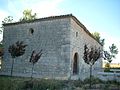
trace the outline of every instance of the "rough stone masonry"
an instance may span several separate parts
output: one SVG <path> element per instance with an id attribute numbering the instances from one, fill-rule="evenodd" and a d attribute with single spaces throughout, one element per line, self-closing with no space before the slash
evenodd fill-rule
<path id="1" fill-rule="evenodd" d="M 34 68 L 33 75 L 33 77 L 40 78 L 45 78 L 60 79 L 64 80 L 65 79 L 80 79 L 82 80 L 89 76 L 89 65 L 86 64 L 83 59 L 84 46 L 86 43 L 89 47 L 93 46 L 102 48 L 102 46 L 98 43 L 87 29 L 76 17 L 71 14 L 67 14 L 69 15 L 54 16 L 43 18 L 37 19 L 32 21 L 20 22 L 19 22 L 4 24 L 4 33 L 3 37 L 4 47 L 4 57 L 2 63 L 2 68 L 0 74 L 3 75 L 10 75 L 12 60 L 10 53 L 8 51 L 8 47 L 18 41 L 24 41 L 24 43 L 28 45 L 26 48 L 25 54 L 22 56 L 15 58 L 15 60 L 13 72 L 13 76 L 17 76 L 30 77 L 31 75 L 32 64 L 29 61 L 31 54 L 33 50 L 39 51 L 39 50 L 43 49 L 43 54 L 41 58 L 36 64 Z M 102 60 L 98 60 L 95 64 L 93 70 L 93 75 L 97 76 L 97 72 L 101 71 L 102 65 Z"/>

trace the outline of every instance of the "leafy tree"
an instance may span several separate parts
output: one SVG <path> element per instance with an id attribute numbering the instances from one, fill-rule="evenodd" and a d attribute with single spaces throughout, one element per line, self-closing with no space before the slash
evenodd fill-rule
<path id="1" fill-rule="evenodd" d="M 7 18 L 6 16 L 2 22 L 2 24 L 11 23 L 13 22 L 13 17 L 11 16 L 7 16 Z M 3 30 L 3 26 L 0 27 L 0 32 L 4 31 Z"/>
<path id="2" fill-rule="evenodd" d="M 104 51 L 103 56 L 104 54 L 103 58 L 109 62 L 110 63 L 111 63 L 113 58 L 115 58 L 115 57 L 118 53 L 118 49 L 115 44 L 111 44 L 113 45 L 109 46 L 109 51 Z"/>
<path id="3" fill-rule="evenodd" d="M 107 59 L 109 63 L 111 63 L 113 58 L 115 58 L 115 57 L 118 53 L 118 49 L 115 44 L 111 44 L 113 45 L 109 46 L 109 51 L 103 50 L 103 57 L 106 61 Z M 101 39 L 100 34 L 101 33 L 96 32 L 92 33 L 92 34 L 96 40 L 102 44 L 103 46 L 105 43 L 104 44 L 105 40 L 106 39 Z"/>
<path id="4" fill-rule="evenodd" d="M 3 27 L 0 27 L 0 35 L 2 33 L 3 29 Z"/>
<path id="5" fill-rule="evenodd" d="M 105 70 L 105 72 L 109 72 L 110 70 L 110 63 L 106 63 L 105 66 L 104 72 Z"/>
<path id="6" fill-rule="evenodd" d="M 118 54 L 118 49 L 115 44 L 113 44 L 109 47 L 111 55 L 114 59 L 115 57 L 115 55 Z"/>
<path id="7" fill-rule="evenodd" d="M 42 48 L 40 51 L 41 52 L 36 53 L 34 49 L 31 55 L 30 61 L 28 62 L 32 63 L 32 67 L 31 80 L 33 76 L 34 67 L 35 63 L 37 63 L 39 59 L 40 59 L 42 54 L 44 54 L 42 52 Z"/>
<path id="8" fill-rule="evenodd" d="M 11 16 L 9 16 L 5 18 L 4 19 L 2 22 L 2 24 L 9 23 L 11 23 L 13 21 L 13 17 Z M 4 51 L 3 46 L 3 44 L 1 40 L 0 43 L 0 58 L 3 58 Z M 2 34 L 3 30 L 3 25 L 0 25 L 1 26 L 0 29 L 0 34 Z M 1 59 L 0 61 L 1 63 Z"/>
<path id="9" fill-rule="evenodd" d="M 8 50 L 11 55 L 13 59 L 12 60 L 11 73 L 11 77 L 13 73 L 14 59 L 17 57 L 22 56 L 25 52 L 25 48 L 27 45 L 22 42 L 24 41 L 19 42 L 21 41 L 17 41 L 16 43 L 9 46 Z"/>
<path id="10" fill-rule="evenodd" d="M 104 47 L 105 43 L 105 39 L 100 39 L 101 46 L 102 44 Z"/>
<path id="11" fill-rule="evenodd" d="M 93 33 L 92 33 L 94 37 L 97 41 L 100 41 L 100 33 L 96 32 L 95 32 Z"/>
<path id="12" fill-rule="evenodd" d="M 4 19 L 2 22 L 2 24 L 8 23 L 12 23 L 13 19 L 13 17 L 11 16 L 9 16 L 5 18 Z"/>
<path id="13" fill-rule="evenodd" d="M 0 57 L 3 58 L 4 51 L 3 50 L 3 45 L 0 44 Z"/>
<path id="14" fill-rule="evenodd" d="M 101 57 L 101 51 L 99 47 L 99 49 L 91 47 L 90 50 L 87 46 L 86 44 L 84 47 L 84 54 L 83 58 L 86 64 L 87 63 L 89 66 L 90 64 L 90 89 L 91 87 L 91 83 L 92 71 L 92 67 L 97 60 Z"/>
<path id="15" fill-rule="evenodd" d="M 110 68 L 110 64 L 108 63 L 106 63 L 105 66 L 105 68 Z"/>
<path id="16" fill-rule="evenodd" d="M 97 41 L 103 45 L 106 44 L 104 43 L 105 39 L 101 39 L 100 33 L 96 32 L 92 33 L 92 34 Z"/>
<path id="17" fill-rule="evenodd" d="M 36 19 L 36 15 L 38 14 L 34 13 L 32 16 L 32 10 L 27 10 L 29 9 L 23 11 L 23 17 L 19 20 L 22 21 L 28 21 Z"/>

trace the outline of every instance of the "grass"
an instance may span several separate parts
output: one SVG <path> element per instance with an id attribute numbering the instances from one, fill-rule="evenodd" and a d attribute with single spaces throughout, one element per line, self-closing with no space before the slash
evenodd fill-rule
<path id="1" fill-rule="evenodd" d="M 27 78 L 17 77 L 1 76 L 0 77 L 0 90 L 48 90 L 46 89 L 51 90 L 61 90 L 62 87 L 63 89 L 66 85 L 65 84 L 66 81 L 58 80 L 53 80 L 39 79 L 32 79 L 31 81 L 31 78 Z"/>
<path id="2" fill-rule="evenodd" d="M 85 90 L 89 89 L 89 80 L 90 82 L 89 78 L 87 78 L 83 81 L 79 80 L 58 80 L 42 79 L 32 79 L 31 81 L 31 78 L 14 77 L 5 76 L 0 76 L 0 90 Z M 115 81 L 109 81 L 105 82 L 100 80 L 100 79 L 92 77 L 92 88 L 101 90 L 114 90 L 112 89 L 119 90 L 120 88 L 120 83 Z"/>

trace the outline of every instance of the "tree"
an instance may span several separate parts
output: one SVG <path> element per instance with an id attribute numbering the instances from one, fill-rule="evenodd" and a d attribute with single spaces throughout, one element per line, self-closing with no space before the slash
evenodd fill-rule
<path id="1" fill-rule="evenodd" d="M 110 70 L 110 63 L 106 63 L 105 66 L 104 72 L 109 72 Z"/>
<path id="2" fill-rule="evenodd" d="M 115 44 L 111 44 L 113 45 L 109 46 L 109 51 L 103 50 L 103 58 L 109 62 L 110 63 L 111 63 L 113 58 L 115 58 L 115 57 L 118 53 L 118 49 Z M 104 46 L 105 42 L 104 44 L 105 40 L 106 39 L 101 39 L 100 34 L 101 33 L 95 32 L 93 33 L 92 34 L 96 40 Z"/>
<path id="3" fill-rule="evenodd" d="M 108 48 L 110 49 L 111 57 L 115 58 L 115 55 L 118 54 L 118 49 L 115 44 L 113 44 Z"/>
<path id="4" fill-rule="evenodd" d="M 96 32 L 92 33 L 92 34 L 97 41 L 100 41 L 100 33 Z"/>
<path id="5" fill-rule="evenodd" d="M 103 56 L 104 60 L 106 60 L 110 63 L 111 63 L 113 58 L 115 58 L 115 57 L 118 53 L 118 49 L 115 44 L 111 44 L 113 45 L 109 46 L 109 51 L 104 51 L 103 55 L 105 56 Z"/>
<path id="6" fill-rule="evenodd" d="M 2 22 L 2 24 L 9 23 L 11 23 L 13 21 L 13 17 L 11 16 L 9 16 L 5 18 L 4 19 Z M 0 43 L 0 58 L 2 58 L 3 58 L 4 53 L 3 44 L 1 40 Z M 3 29 L 3 25 L 0 25 L 0 34 L 2 34 L 4 27 Z M 0 61 L 1 63 L 2 59 Z"/>
<path id="7" fill-rule="evenodd" d="M 98 49 L 96 48 L 91 47 L 90 50 L 87 46 L 86 44 L 84 47 L 84 54 L 83 58 L 86 64 L 87 63 L 89 66 L 90 64 L 90 89 L 91 87 L 91 83 L 92 71 L 92 67 L 97 60 L 101 57 L 101 51 L 99 47 Z"/>
<path id="8" fill-rule="evenodd" d="M 11 16 L 9 16 L 5 18 L 4 19 L 2 22 L 2 24 L 8 23 L 12 23 L 13 19 L 13 17 Z"/>
<path id="9" fill-rule="evenodd" d="M 2 33 L 3 29 L 3 27 L 0 27 L 0 35 Z"/>
<path id="10" fill-rule="evenodd" d="M 4 51 L 3 50 L 3 44 L 0 44 L 0 57 L 3 58 Z"/>
<path id="11" fill-rule="evenodd" d="M 11 16 L 7 16 L 7 18 L 6 16 L 2 22 L 2 24 L 11 23 L 13 22 L 13 17 Z M 0 27 L 0 32 L 4 31 L 3 30 L 3 26 Z"/>
<path id="12" fill-rule="evenodd" d="M 42 50 L 41 48 L 40 52 L 36 53 L 34 49 L 31 55 L 30 60 L 29 62 L 32 63 L 32 67 L 31 78 L 32 80 L 33 74 L 33 73 L 35 62 L 36 64 L 41 57 L 43 53 L 42 54 Z"/>
<path id="13" fill-rule="evenodd" d="M 15 58 L 21 56 L 25 53 L 25 47 L 28 45 L 24 44 L 24 42 L 23 41 L 19 42 L 21 41 L 17 41 L 16 43 L 9 46 L 8 50 L 11 55 L 13 59 L 12 60 L 11 73 L 11 77 L 13 73 L 14 61 Z"/>
<path id="14" fill-rule="evenodd" d="M 35 12 L 32 16 L 32 10 L 29 10 L 27 9 L 23 11 L 23 17 L 19 20 L 22 21 L 28 21 L 36 19 L 36 15 L 37 15 Z"/>
<path id="15" fill-rule="evenodd" d="M 103 45 L 105 44 L 104 41 L 105 43 L 105 39 L 101 39 L 100 33 L 96 32 L 92 33 L 92 34 L 97 41 Z"/>

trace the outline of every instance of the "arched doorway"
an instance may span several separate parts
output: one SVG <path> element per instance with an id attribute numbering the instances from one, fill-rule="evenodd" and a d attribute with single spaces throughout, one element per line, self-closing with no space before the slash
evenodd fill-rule
<path id="1" fill-rule="evenodd" d="M 73 72 L 74 76 L 76 73 L 77 75 L 79 70 L 77 69 L 79 69 L 78 66 L 79 68 L 78 61 L 78 53 L 75 53 L 74 55 L 73 68 Z"/>

